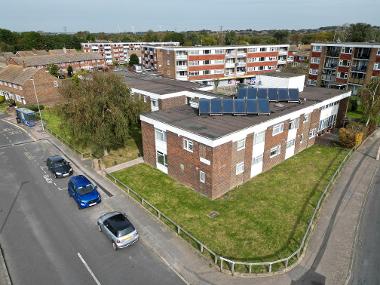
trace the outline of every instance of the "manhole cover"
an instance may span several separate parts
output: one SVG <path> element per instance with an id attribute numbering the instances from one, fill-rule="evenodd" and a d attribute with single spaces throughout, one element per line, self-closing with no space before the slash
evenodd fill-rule
<path id="1" fill-rule="evenodd" d="M 217 211 L 211 211 L 208 215 L 208 217 L 213 219 L 217 217 L 219 214 Z"/>

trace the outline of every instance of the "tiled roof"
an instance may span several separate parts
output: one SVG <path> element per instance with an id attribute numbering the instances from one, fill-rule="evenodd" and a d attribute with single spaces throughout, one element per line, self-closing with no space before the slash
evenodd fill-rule
<path id="1" fill-rule="evenodd" d="M 24 68 L 21 66 L 13 65 L 9 65 L 4 68 L 0 70 L 0 81 L 3 81 L 19 85 L 23 85 L 27 80 L 31 79 L 36 72 L 38 72 L 38 69 L 32 67 Z"/>
<path id="2" fill-rule="evenodd" d="M 100 54 L 94 53 L 69 53 L 65 54 L 48 55 L 36 56 L 14 57 L 11 58 L 18 64 L 21 65 L 25 65 L 26 67 L 35 66 L 43 66 L 51 64 L 57 64 L 75 62 L 85 61 L 92 60 L 99 60 L 104 58 Z"/>

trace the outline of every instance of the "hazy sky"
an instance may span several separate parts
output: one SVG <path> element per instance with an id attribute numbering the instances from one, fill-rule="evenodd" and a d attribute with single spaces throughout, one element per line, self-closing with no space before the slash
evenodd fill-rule
<path id="1" fill-rule="evenodd" d="M 380 0 L 186 0 L 145 0 L 139 1 L 115 0 L 0 0 L 1 5 L 0 22 L 0 27 L 16 31 L 39 30 L 53 32 L 63 32 L 66 26 L 67 32 L 75 32 L 80 30 L 112 32 L 159 30 L 174 30 L 178 31 L 189 30 L 210 29 L 217 30 L 223 25 L 223 29 L 282 29 L 313 28 L 331 25 L 340 25 L 346 23 L 364 22 L 380 26 Z"/>

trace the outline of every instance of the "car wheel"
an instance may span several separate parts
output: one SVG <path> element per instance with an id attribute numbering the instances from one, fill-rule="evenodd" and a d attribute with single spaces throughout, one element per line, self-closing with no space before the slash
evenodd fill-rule
<path id="1" fill-rule="evenodd" d="M 57 174 L 54 174 L 54 177 L 57 178 L 58 178 Z"/>
<path id="2" fill-rule="evenodd" d="M 98 223 L 98 228 L 99 232 L 102 232 L 102 229 L 100 225 Z"/>
<path id="3" fill-rule="evenodd" d="M 78 203 L 77 202 L 77 206 L 80 211 L 82 209 Z"/>
<path id="4" fill-rule="evenodd" d="M 118 249 L 118 248 L 115 242 L 113 242 L 112 245 L 114 250 L 117 251 Z"/>

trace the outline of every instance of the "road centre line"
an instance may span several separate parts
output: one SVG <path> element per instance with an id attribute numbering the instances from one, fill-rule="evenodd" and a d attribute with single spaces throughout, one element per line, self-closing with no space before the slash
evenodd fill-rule
<path id="1" fill-rule="evenodd" d="M 97 285 L 101 285 L 101 284 L 87 263 L 84 259 L 79 252 L 77 254 L 81 261 L 83 263 L 87 270 L 90 274 L 94 280 Z"/>

